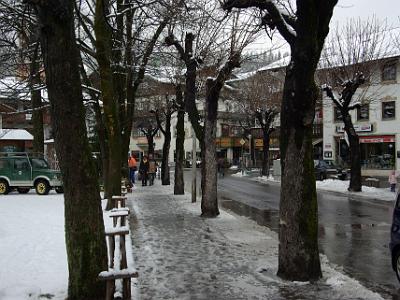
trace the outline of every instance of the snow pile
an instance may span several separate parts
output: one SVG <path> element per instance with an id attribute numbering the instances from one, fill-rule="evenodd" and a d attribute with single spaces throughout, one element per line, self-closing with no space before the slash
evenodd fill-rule
<path id="1" fill-rule="evenodd" d="M 64 234 L 64 197 L 52 191 L 48 196 L 37 196 L 33 190 L 27 194 L 18 194 L 14 192 L 0 197 L 0 299 L 5 300 L 42 299 L 42 297 L 54 295 L 53 299 L 65 299 L 68 281 L 67 262 Z"/>
<path id="2" fill-rule="evenodd" d="M 371 198 L 373 198 L 384 201 L 395 201 L 395 193 L 391 192 L 389 188 L 378 188 L 372 187 L 362 186 L 362 192 L 348 192 L 349 180 L 344 181 L 332 179 L 328 179 L 321 181 L 317 181 L 316 184 L 318 190 L 324 190 L 345 193 L 349 195 L 353 195 Z"/>
<path id="3" fill-rule="evenodd" d="M 280 182 L 280 181 L 276 179 L 271 175 L 267 176 L 269 177 L 265 176 L 260 176 L 255 178 L 256 181 L 261 182 L 265 182 L 263 183 L 270 182 Z"/>
<path id="4" fill-rule="evenodd" d="M 350 192 L 347 190 L 349 186 L 349 180 L 326 179 L 322 181 L 316 181 L 316 186 L 317 190 L 322 190 L 341 193 L 345 194 L 349 196 L 353 196 L 391 202 L 395 200 L 396 193 L 390 192 L 390 188 L 379 188 L 364 186 L 362 186 L 362 192 Z M 281 181 L 276 179 L 271 175 L 268 177 L 264 176 L 254 177 L 249 178 L 262 183 L 269 183 L 273 182 L 278 183 Z M 240 177 L 249 176 L 246 174 L 243 175 L 238 173 L 231 176 Z"/>
<path id="5" fill-rule="evenodd" d="M 247 175 L 246 174 L 241 172 L 237 172 L 237 173 L 231 175 L 231 176 L 236 177 L 240 177 L 249 176 Z"/>

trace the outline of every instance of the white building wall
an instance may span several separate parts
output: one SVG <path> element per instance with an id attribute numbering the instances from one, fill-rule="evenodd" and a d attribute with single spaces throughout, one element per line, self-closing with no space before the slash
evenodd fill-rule
<path id="1" fill-rule="evenodd" d="M 391 135 L 395 136 L 395 169 L 400 172 L 400 159 L 397 154 L 400 149 L 400 73 L 400 65 L 397 63 L 397 80 L 388 82 L 380 82 L 369 88 L 363 96 L 359 97 L 355 94 L 354 99 L 368 99 L 369 103 L 369 120 L 361 121 L 357 121 L 357 110 L 351 111 L 352 120 L 355 125 L 372 125 L 372 131 L 368 132 L 359 132 L 359 136 L 377 136 Z M 334 121 L 334 111 L 332 101 L 327 98 L 323 98 L 323 145 L 324 159 L 331 159 L 336 160 L 335 153 L 337 153 L 335 138 L 343 137 L 343 133 L 338 133 L 336 129 L 337 126 L 343 125 L 343 122 Z M 382 102 L 386 101 L 395 101 L 395 118 L 386 120 L 382 118 Z M 362 176 L 387 176 L 390 170 L 366 169 L 362 169 Z M 374 77 L 374 81 L 380 79 L 380 72 L 378 69 Z M 332 152 L 332 158 L 326 154 Z"/>

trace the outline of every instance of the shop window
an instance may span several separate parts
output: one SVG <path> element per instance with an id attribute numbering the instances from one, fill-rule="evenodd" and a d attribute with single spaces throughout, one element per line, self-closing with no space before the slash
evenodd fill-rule
<path id="1" fill-rule="evenodd" d="M 395 168 L 395 142 L 383 142 L 381 143 L 360 143 L 361 149 L 361 165 L 363 169 L 372 169 L 391 170 Z"/>
<path id="2" fill-rule="evenodd" d="M 363 105 L 357 109 L 357 119 L 358 121 L 369 120 L 369 106 L 370 105 L 367 104 Z"/>
<path id="3" fill-rule="evenodd" d="M 335 106 L 334 109 L 334 121 L 342 121 L 343 119 L 341 112 L 339 108 Z"/>
<path id="4" fill-rule="evenodd" d="M 391 81 L 396 80 L 396 74 L 397 72 L 396 63 L 392 62 L 384 65 L 382 71 L 382 81 Z"/>
<path id="5" fill-rule="evenodd" d="M 395 101 L 391 101 L 389 102 L 382 102 L 382 119 L 393 119 L 396 117 L 395 114 Z"/>

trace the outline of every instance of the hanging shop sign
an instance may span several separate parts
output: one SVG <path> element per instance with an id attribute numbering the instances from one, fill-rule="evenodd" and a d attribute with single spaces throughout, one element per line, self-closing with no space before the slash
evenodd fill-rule
<path id="1" fill-rule="evenodd" d="M 392 135 L 383 136 L 360 136 L 359 139 L 360 143 L 390 143 L 395 142 L 395 136 L 390 136 Z"/>
<path id="2" fill-rule="evenodd" d="M 373 125 L 371 124 L 355 124 L 354 127 L 355 131 L 358 132 L 372 132 L 373 128 Z M 337 125 L 336 128 L 336 132 L 339 133 L 343 133 L 344 131 L 344 125 Z"/>

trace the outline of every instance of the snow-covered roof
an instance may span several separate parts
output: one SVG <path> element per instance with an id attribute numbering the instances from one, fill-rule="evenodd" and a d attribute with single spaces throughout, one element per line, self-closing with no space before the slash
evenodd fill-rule
<path id="1" fill-rule="evenodd" d="M 257 70 L 258 72 L 261 71 L 271 70 L 279 68 L 282 68 L 288 66 L 290 62 L 291 58 L 291 56 L 289 55 L 287 56 L 282 58 L 265 66 L 260 68 Z"/>
<path id="2" fill-rule="evenodd" d="M 10 76 L 6 77 L 0 79 L 0 97 L 9 98 L 15 98 L 19 100 L 30 100 L 30 90 L 27 81 L 18 79 L 17 77 Z M 39 85 L 33 87 L 37 90 L 40 90 L 43 101 L 48 101 L 48 97 L 47 90 L 43 84 Z"/>
<path id="3" fill-rule="evenodd" d="M 28 132 L 27 130 L 21 129 L 1 129 L 0 132 L 0 140 L 33 140 L 33 135 Z"/>

